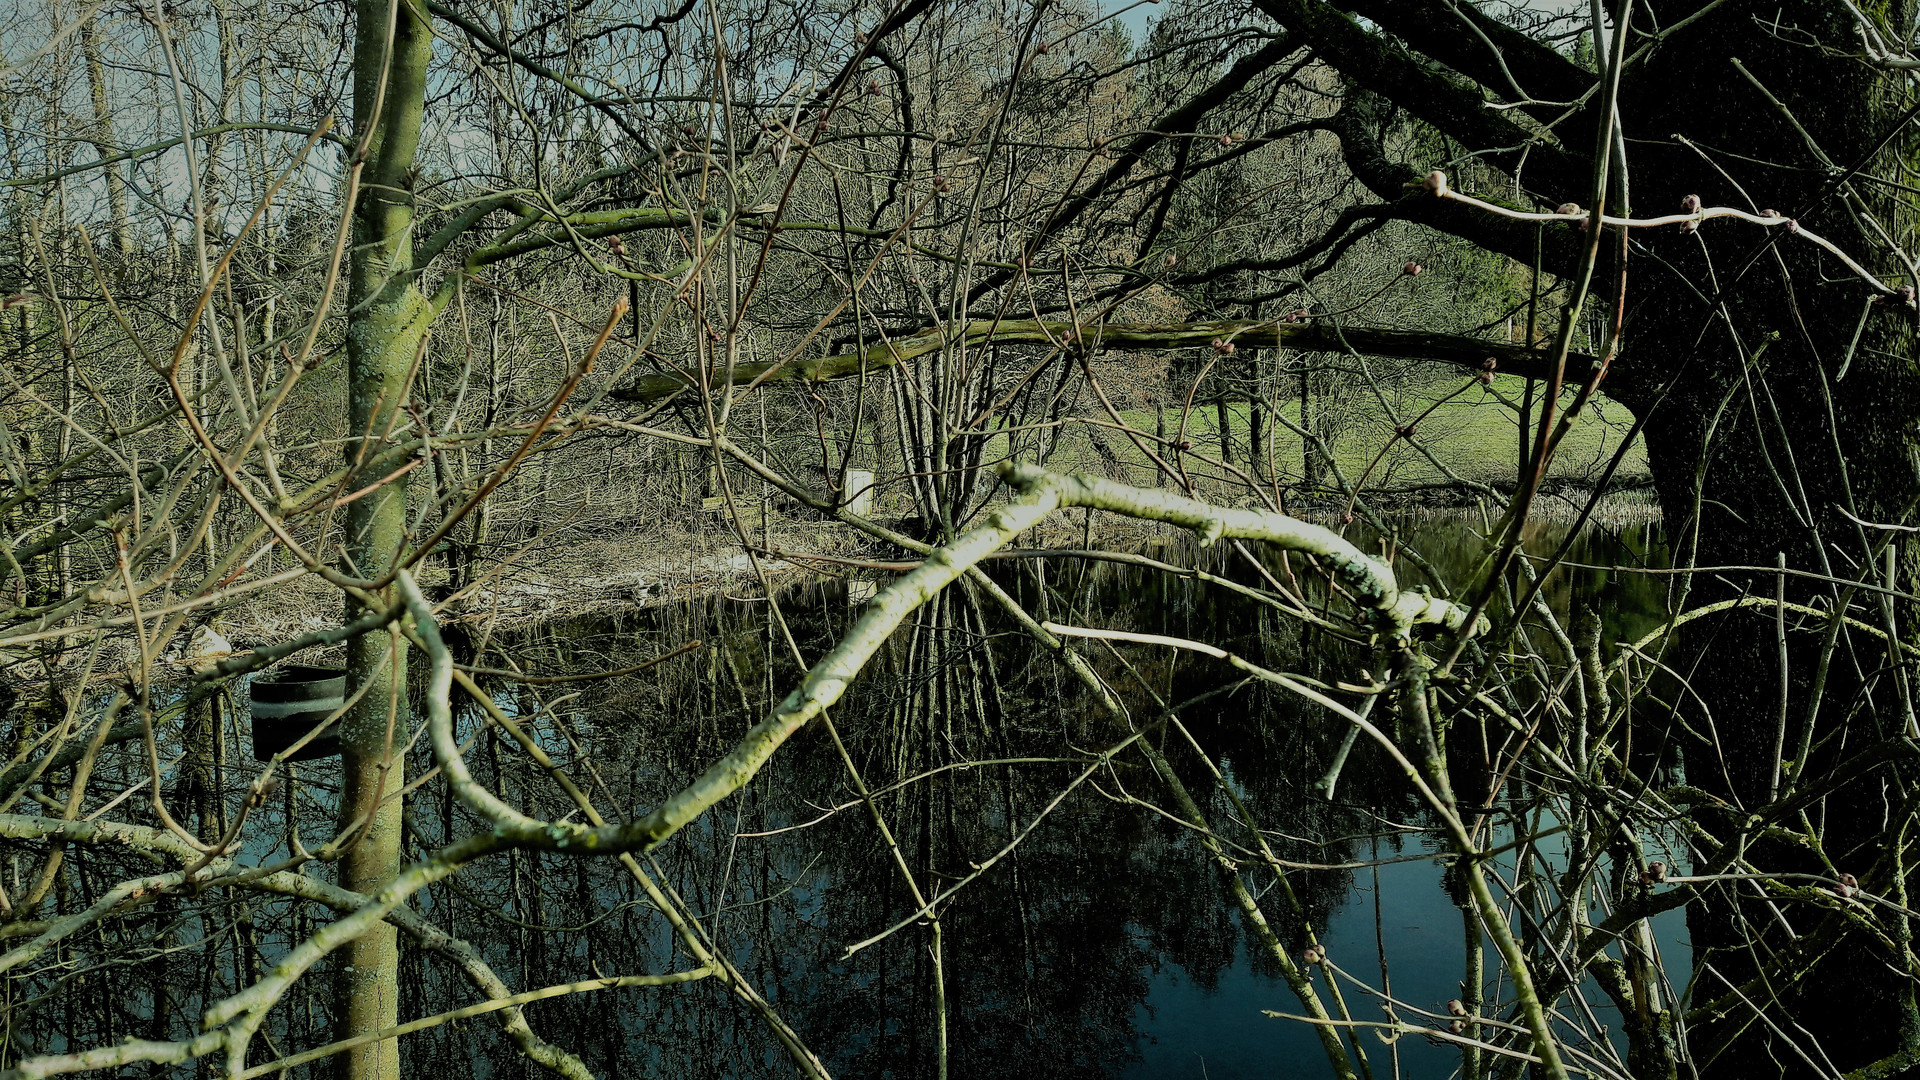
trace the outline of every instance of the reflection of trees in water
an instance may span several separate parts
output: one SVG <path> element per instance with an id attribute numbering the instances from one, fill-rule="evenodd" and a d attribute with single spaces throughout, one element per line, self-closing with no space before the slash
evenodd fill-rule
<path id="1" fill-rule="evenodd" d="M 1206 992 L 1241 955 L 1269 970 L 1194 833 L 1124 797 L 1168 805 L 1163 788 L 1134 754 L 1063 801 L 1006 859 L 941 908 L 952 1075 L 1111 1075 L 1135 1055 L 1136 1021 L 1154 972 L 1175 964 Z M 743 793 L 686 829 L 649 861 L 745 975 L 841 1076 L 932 1073 L 933 973 L 925 930 L 913 925 L 848 958 L 844 950 L 908 917 L 914 905 L 818 725 L 789 745 Z M 1086 758 L 1126 736 L 1042 653 L 978 615 L 957 589 L 900 633 L 833 717 L 923 888 L 949 886 L 1004 847 L 1082 767 L 1065 763 L 984 764 L 893 784 L 963 762 Z M 639 677 L 547 687 L 498 682 L 496 692 L 610 815 L 643 813 L 723 750 L 800 676 L 761 603 L 709 599 L 607 619 L 561 623 L 489 645 L 488 666 L 514 661 L 545 674 L 615 670 L 697 637 L 709 647 Z M 183 1036 L 205 1004 L 249 982 L 332 914 L 311 905 L 220 891 L 187 900 L 170 897 L 104 924 L 105 940 L 28 988 L 43 1004 L 10 1007 L 20 1038 L 39 1047 Z M 520 850 L 490 859 L 419 895 L 417 914 L 470 941 L 515 988 L 691 967 L 667 926 L 618 864 Z M 1321 863 L 1369 854 L 1352 839 L 1378 830 L 1378 820 L 1420 821 L 1412 799 L 1365 743 L 1350 762 L 1333 805 L 1313 789 L 1344 729 L 1255 682 L 1178 710 L 1188 732 L 1223 771 L 1280 859 Z M 1354 669 L 1313 632 L 1224 590 L 1116 564 L 1027 561 L 995 563 L 993 574 L 1031 609 L 1079 624 L 1207 639 L 1267 666 L 1329 675 Z M 760 1020 L 713 983 L 575 994 L 528 1007 L 535 1031 L 579 1054 L 600 1075 L 786 1075 L 791 1068 Z M 1139 722 L 1158 718 L 1153 691 L 1174 703 L 1220 688 L 1222 666 L 1202 656 L 1139 647 L 1088 653 Z M 532 1068 L 489 1019 L 410 1034 L 401 1045 L 411 1071 L 507 1076 Z M 535 765 L 470 714 L 460 725 L 476 777 L 514 804 L 556 820 L 574 810 Z M 337 764 L 309 763 L 258 812 L 252 835 L 283 838 L 290 809 L 312 837 L 330 829 Z M 474 992 L 447 960 L 403 939 L 402 1013 L 418 1017 L 467 1004 Z M 780 602 L 804 654 L 817 657 L 853 620 L 839 585 L 790 589 Z M 1164 727 L 1151 736 L 1227 843 L 1253 841 L 1184 735 Z M 303 980 L 265 1029 L 281 1055 L 330 1041 L 321 978 Z M 1545 593 L 1554 607 L 1605 597 L 1624 631 L 1657 581 L 1602 582 L 1566 568 Z M 483 827 L 437 786 L 408 805 L 413 853 Z M 136 856 L 107 848 L 73 849 L 75 888 L 55 899 L 62 913 L 94 903 L 89 884 L 143 873 Z M 1295 871 L 1289 881 L 1316 932 L 1351 891 L 1350 873 Z M 1290 950 L 1303 942 L 1268 873 L 1248 859 L 1243 872 Z M 1418 541 L 1445 574 L 1479 554 L 1470 540 L 1441 544 L 1438 530 Z M 241 743 L 229 726 L 213 757 L 212 782 L 230 784 Z M 102 769 L 134 780 L 145 774 L 140 750 L 113 751 Z M 277 851 L 247 850 L 248 861 L 270 862 Z M 418 748 L 411 776 L 432 765 Z"/>
<path id="2" fill-rule="evenodd" d="M 1103 782 L 1077 791 L 1000 864 L 943 908 L 951 1065 L 956 1075 L 1108 1075 L 1133 1056 L 1136 1018 L 1153 973 L 1172 963 L 1207 992 L 1240 954 L 1269 974 L 1272 961 L 1243 945 L 1239 916 L 1194 836 Z M 842 1074 L 931 1074 L 932 974 L 925 934 L 913 926 L 848 958 L 844 948 L 899 922 L 914 906 L 827 739 L 816 731 L 790 745 L 736 802 L 695 824 L 658 855 L 659 866 L 738 964 Z M 644 810 L 728 741 L 799 675 L 758 604 L 703 601 L 615 620 L 555 626 L 515 644 L 540 671 L 613 669 L 695 636 L 711 646 L 648 682 L 597 686 L 562 707 L 617 806 Z M 925 609 L 868 671 L 834 720 L 873 790 L 958 762 L 1013 758 L 1081 758 L 1124 737 L 1043 654 L 978 622 L 957 592 L 950 605 Z M 1281 859 L 1328 864 L 1369 853 L 1352 839 L 1377 831 L 1379 818 L 1419 821 L 1418 807 L 1370 746 L 1359 746 L 1330 805 L 1312 787 L 1344 731 L 1257 682 L 1179 711 L 1194 739 L 1223 769 Z M 502 965 L 521 964 L 526 985 L 587 973 L 667 970 L 671 939 L 643 907 L 630 906 L 579 931 L 535 931 L 505 920 L 572 928 L 637 897 L 612 867 L 523 860 L 465 878 L 465 894 L 443 901 Z M 1034 611 L 1106 628 L 1204 638 L 1261 663 L 1311 674 L 1352 669 L 1309 629 L 1223 590 L 1109 563 L 1022 562 L 996 565 L 994 574 Z M 757 1022 L 713 988 L 583 996 L 536 1005 L 531 1016 L 540 1030 L 576 1034 L 579 1053 L 609 1076 L 651 1071 L 785 1074 L 788 1068 Z M 879 797 L 911 867 L 937 888 L 994 854 L 1058 792 L 1078 766 L 1028 763 L 948 770 Z M 1166 650 L 1138 649 L 1096 665 L 1138 719 L 1157 713 L 1136 677 L 1175 703 L 1219 687 L 1215 662 Z M 781 603 L 803 652 L 814 657 L 852 622 L 840 589 L 830 585 L 788 591 Z M 1591 571 L 1561 569 L 1544 594 L 1554 607 L 1599 599 L 1610 626 L 1644 615 L 1648 579 L 1628 578 L 1630 594 Z M 1226 841 L 1252 841 L 1184 738 L 1164 730 L 1155 738 Z M 1298 871 L 1289 878 L 1316 931 L 1349 895 L 1351 873 Z M 559 817 L 567 809 L 512 757 L 488 753 L 475 761 L 505 771 L 482 779 Z M 1421 529 L 1420 547 L 1444 574 L 1480 555 L 1471 538 L 1443 524 Z M 519 1060 L 491 1031 L 436 1039 L 437 1054 L 490 1056 L 505 1070 Z M 1121 762 L 1116 774 L 1126 793 L 1164 805 L 1164 794 L 1144 766 Z M 1305 935 L 1274 903 L 1274 923 L 1292 950 Z M 1573 556 L 1593 563 L 1634 553 L 1609 546 Z M 1256 892 L 1272 883 L 1250 869 Z"/>
<path id="3" fill-rule="evenodd" d="M 1173 963 L 1210 989 L 1239 952 L 1238 915 L 1194 837 L 1104 783 L 1079 789 L 1000 864 L 942 909 L 953 1074 L 1106 1076 L 1132 1057 L 1136 1015 L 1154 971 Z M 733 804 L 693 825 L 657 856 L 664 873 L 746 973 L 837 1070 L 848 1075 L 923 1075 L 932 1072 L 932 974 L 925 934 L 913 926 L 847 959 L 844 948 L 905 918 L 914 907 L 828 740 L 818 731 L 797 741 Z M 621 620 L 556 626 L 511 646 L 542 672 L 618 667 L 690 636 L 712 643 L 641 690 L 616 684 L 592 689 L 560 707 L 617 806 L 643 810 L 739 731 L 797 672 L 768 634 L 765 606 L 702 602 Z M 1045 657 L 996 637 L 992 671 L 966 615 L 934 611 L 903 632 L 833 718 L 869 785 L 875 788 L 963 761 L 1084 757 L 1126 735 L 1092 710 Z M 593 973 L 667 970 L 670 939 L 641 906 L 636 896 L 615 867 L 519 854 L 461 876 L 458 891 L 437 894 L 445 916 L 529 986 Z M 758 1023 L 713 989 L 581 995 L 534 1006 L 529 1017 L 540 1031 L 582 1034 L 571 1045 L 608 1076 L 647 1072 L 788 1072 Z M 1196 739 L 1228 767 L 1243 799 L 1284 835 L 1268 837 L 1282 858 L 1333 862 L 1347 855 L 1298 839 L 1351 834 L 1363 828 L 1351 812 L 1311 800 L 1311 777 L 1333 732 L 1259 686 L 1181 711 Z M 1006 845 L 1082 766 L 1026 763 L 950 770 L 879 797 L 910 865 L 934 888 L 955 881 Z M 1102 625 L 1172 633 L 1207 621 L 1240 628 L 1231 646 L 1274 661 L 1298 658 L 1297 632 L 1209 589 L 1113 566 L 1060 571 L 1050 600 L 1055 611 L 1097 611 Z M 838 589 L 791 591 L 781 603 L 803 651 L 816 656 L 851 621 Z M 557 818 L 566 812 L 543 782 L 485 738 L 471 758 L 482 781 Z M 411 1044 L 411 1062 L 479 1055 L 510 1071 L 518 1058 L 491 1030 Z M 1176 701 L 1219 682 L 1190 658 L 1129 658 Z M 1294 882 L 1318 927 L 1347 892 L 1346 873 L 1300 873 Z M 1203 767 L 1175 734 L 1157 736 L 1195 793 L 1212 788 Z M 1165 801 L 1148 769 L 1118 764 L 1120 787 L 1144 800 Z M 1138 718 L 1156 709 L 1116 664 L 1102 669 Z M 423 985 L 408 1010 L 433 1011 L 458 1001 L 462 987 Z M 1008 586 L 1033 591 L 1053 567 L 1002 572 Z M 444 834 L 445 804 L 418 810 L 434 838 Z M 1218 796 L 1208 811 L 1229 840 L 1231 808 Z M 835 804 L 843 808 L 811 827 L 744 838 L 805 823 Z M 455 807 L 456 831 L 478 827 Z M 563 742 L 551 716 L 542 738 Z M 523 716 L 540 707 L 523 693 Z"/>

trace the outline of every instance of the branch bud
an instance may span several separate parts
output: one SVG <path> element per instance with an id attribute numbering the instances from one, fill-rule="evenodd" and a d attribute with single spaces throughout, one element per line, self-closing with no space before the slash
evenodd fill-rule
<path id="1" fill-rule="evenodd" d="M 1681 204 L 1683 212 L 1689 214 L 1696 214 L 1700 211 L 1702 203 L 1698 195 L 1689 194 L 1682 199 Z M 1680 224 L 1680 232 L 1685 233 L 1692 233 L 1699 228 L 1699 221 L 1685 221 Z"/>

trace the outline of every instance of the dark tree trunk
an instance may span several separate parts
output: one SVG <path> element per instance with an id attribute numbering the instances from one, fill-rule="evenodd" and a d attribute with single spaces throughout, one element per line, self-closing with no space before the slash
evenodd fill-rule
<path id="1" fill-rule="evenodd" d="M 1265 456 L 1265 428 L 1266 420 L 1261 402 L 1256 398 L 1250 403 L 1248 432 L 1249 440 L 1249 457 L 1253 472 L 1257 476 L 1262 475 Z"/>
<path id="2" fill-rule="evenodd" d="M 1304 486 L 1310 493 L 1319 484 L 1325 465 L 1321 460 L 1311 437 L 1317 433 L 1313 403 L 1310 372 L 1304 365 L 1299 375 L 1299 424 L 1302 431 L 1302 463 Z"/>
<path id="3" fill-rule="evenodd" d="M 1865 307 L 1872 290 L 1834 259 L 1795 235 L 1721 221 L 1688 235 L 1675 229 L 1647 230 L 1630 266 L 1626 345 L 1607 388 L 1644 418 L 1651 465 L 1676 557 L 1703 566 L 1787 566 L 1844 578 L 1878 576 L 1867 546 L 1887 538 L 1849 522 L 1843 510 L 1873 521 L 1905 520 L 1920 494 L 1915 435 L 1920 406 L 1913 368 L 1914 316 L 1898 302 Z M 1839 4 L 1788 1 L 1765 14 L 1727 4 L 1690 32 L 1687 46 L 1661 48 L 1626 80 L 1621 115 L 1631 151 L 1633 211 L 1640 216 L 1678 211 L 1683 198 L 1789 215 L 1893 281 L 1899 268 L 1848 208 L 1829 166 L 1861 163 L 1886 176 L 1906 137 L 1867 160 L 1901 120 L 1892 82 L 1857 63 L 1806 44 L 1852 40 L 1849 17 Z M 1903 1076 L 1902 1054 L 1920 1049 L 1910 977 L 1901 958 L 1855 934 L 1815 962 L 1750 890 L 1727 890 L 1689 911 L 1696 967 L 1713 966 L 1696 984 L 1694 1005 L 1726 996 L 1730 979 L 1765 1009 L 1785 1008 L 1842 1071 L 1883 1060 Z M 1772 801 L 1781 733 L 1780 652 L 1772 612 L 1757 608 L 1695 622 L 1670 658 L 1707 707 L 1682 702 L 1680 713 L 1698 738 L 1682 737 L 1687 781 L 1747 809 Z M 1893 678 L 1862 680 L 1888 664 L 1884 646 L 1863 635 L 1840 643 L 1817 704 L 1812 700 L 1823 626 L 1790 634 L 1784 746 L 1792 758 L 1815 705 L 1810 777 L 1879 741 L 1901 737 L 1908 713 Z M 1825 802 L 1823 846 L 1835 869 L 1861 877 L 1882 872 L 1883 815 L 1908 812 L 1902 792 L 1878 774 Z M 1739 1007 L 1693 1031 L 1690 1043 L 1715 1076 L 1800 1075 L 1807 1067 L 1783 1036 Z M 1775 589 L 1772 574 L 1697 574 L 1687 607 Z M 1856 182 L 1852 192 L 1896 237 L 1907 234 L 1906 209 L 1879 186 Z M 1775 842 L 1753 847 L 1752 860 L 1772 871 L 1827 872 L 1813 855 Z M 1803 942 L 1817 939 L 1832 910 L 1791 904 L 1785 916 Z M 1817 604 L 1837 591 L 1817 581 L 1788 579 L 1787 600 Z M 1789 110 L 1817 147 L 1742 77 L 1734 57 Z M 1664 25 L 1700 7 L 1687 0 L 1651 5 Z M 1708 831 L 1730 836 L 1739 813 L 1703 816 Z M 1743 984 L 1761 973 L 1779 1003 Z M 1844 360 L 1864 310 L 1869 312 L 1849 366 Z M 1897 896 L 1900 886 L 1882 876 L 1868 887 Z"/>

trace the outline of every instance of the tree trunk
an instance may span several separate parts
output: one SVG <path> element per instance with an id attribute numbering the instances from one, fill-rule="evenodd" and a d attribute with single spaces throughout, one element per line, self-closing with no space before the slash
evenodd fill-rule
<path id="1" fill-rule="evenodd" d="M 1227 395 L 1224 389 L 1215 401 L 1219 446 L 1222 461 L 1231 464 L 1234 459 L 1232 447 L 1231 414 Z"/>
<path id="2" fill-rule="evenodd" d="M 1304 434 L 1301 439 L 1302 450 L 1303 486 L 1309 493 L 1318 486 L 1326 467 L 1317 450 L 1311 436 L 1318 433 L 1315 417 L 1311 386 L 1311 375 L 1304 363 L 1299 375 L 1299 425 Z"/>
<path id="3" fill-rule="evenodd" d="M 79 34 L 86 65 L 95 126 L 90 140 L 97 155 L 104 160 L 116 152 L 104 65 L 101 59 L 94 18 L 86 18 L 82 23 Z M 104 166 L 105 187 L 115 248 L 123 264 L 134 255 L 135 249 L 130 220 L 125 182 L 118 163 Z"/>
<path id="4" fill-rule="evenodd" d="M 1249 439 L 1249 456 L 1252 473 L 1257 477 L 1264 476 L 1265 442 L 1265 430 L 1266 419 L 1261 401 L 1256 396 L 1250 403 L 1248 435 Z"/>
<path id="5" fill-rule="evenodd" d="M 1653 258 L 1634 256 L 1628 296 L 1630 338 L 1609 389 L 1645 419 L 1649 455 L 1677 564 L 1771 566 L 1780 552 L 1791 567 L 1845 578 L 1878 576 L 1871 546 L 1900 533 L 1866 532 L 1841 512 L 1876 521 L 1907 520 L 1920 496 L 1913 316 L 1898 302 L 1867 306 L 1869 290 L 1815 247 L 1779 230 L 1716 229 L 1710 222 L 1697 233 L 1648 229 L 1642 237 Z M 1774 31 L 1776 25 L 1831 43 L 1854 39 L 1844 7 L 1805 0 L 1766 14 L 1720 8 L 1695 33 L 1712 48 L 1660 50 L 1628 78 L 1622 113 L 1640 215 L 1678 210 L 1683 196 L 1696 193 L 1705 204 L 1778 209 L 1896 282 L 1900 268 L 1843 199 L 1876 216 L 1894 237 L 1911 234 L 1909 209 L 1876 185 L 1835 190 L 1833 163 L 1894 176 L 1893 159 L 1912 145 L 1900 138 L 1870 161 L 1874 148 L 1904 123 L 1893 88 L 1862 64 Z M 1750 889 L 1738 904 L 1722 891 L 1689 911 L 1696 970 L 1706 963 L 1737 985 L 1762 972 L 1754 957 L 1776 949 L 1764 972 L 1790 1014 L 1843 1071 L 1882 1061 L 1903 1076 L 1920 1048 L 1920 1027 L 1905 959 L 1854 934 L 1817 962 L 1801 955 Z M 1696 731 L 1718 735 L 1684 742 L 1687 780 L 1749 809 L 1772 802 L 1783 728 L 1773 614 L 1734 612 L 1696 626 L 1677 665 L 1712 712 L 1679 706 Z M 1879 741 L 1901 737 L 1910 709 L 1897 675 L 1873 677 L 1890 660 L 1872 638 L 1856 637 L 1833 654 L 1823 694 L 1814 687 L 1821 632 L 1790 634 L 1784 742 L 1788 759 L 1810 739 L 1809 777 Z M 1912 813 L 1903 793 L 1876 774 L 1825 801 L 1822 844 L 1835 869 L 1886 895 L 1904 895 L 1902 885 L 1883 876 L 1887 824 Z M 1690 1042 L 1715 1075 L 1755 1078 L 1798 1073 L 1802 1060 L 1779 1031 L 1738 1007 L 1691 1033 Z M 1700 575 L 1687 607 L 1773 587 L 1773 576 Z M 1808 853 L 1766 842 L 1751 849 L 1755 862 L 1771 871 L 1828 872 Z M 1787 917 L 1803 942 L 1835 914 L 1792 905 Z M 1786 598 L 1804 603 L 1833 599 L 1834 587 L 1790 578 Z M 1810 135 L 1801 133 L 1731 66 L 1736 57 Z M 1688 0 L 1652 5 L 1663 26 L 1700 6 Z M 1709 976 L 1696 987 L 1700 1002 L 1725 996 L 1728 984 Z M 1707 815 L 1702 826 L 1722 835 L 1737 827 L 1736 815 Z M 1702 301 L 1717 285 L 1727 295 L 1723 312 Z M 1905 10 L 1884 13 L 1890 25 L 1909 25 Z M 1864 317 L 1864 328 L 1848 365 L 1849 342 Z M 1710 162 L 1693 145 L 1729 156 Z M 1687 135 L 1689 146 L 1665 139 L 1672 130 Z M 1777 1011 L 1763 991 L 1753 1006 Z"/>
<path id="6" fill-rule="evenodd" d="M 358 0 L 355 48 L 355 137 L 366 153 L 354 214 L 348 327 L 349 461 L 378 451 L 403 404 L 409 370 L 430 322 L 429 308 L 417 288 L 410 241 L 413 216 L 412 169 L 420 131 L 431 50 L 431 30 L 410 5 Z M 352 640 L 348 650 L 349 686 L 371 685 L 341 724 L 344 770 L 340 815 L 343 826 L 364 817 L 364 831 L 340 863 L 340 885 L 371 894 L 396 872 L 401 858 L 401 801 L 406 772 L 400 752 L 410 730 L 405 691 L 405 649 L 399 639 L 372 633 Z M 336 953 L 335 1038 L 348 1039 L 398 1023 L 397 943 L 393 926 L 383 922 Z M 403 477 L 348 505 L 345 547 L 353 574 L 371 578 L 389 569 L 405 542 L 407 483 Z M 336 1056 L 336 1074 L 346 1080 L 399 1080 L 398 1043 L 386 1038 Z M 344 617 L 352 621 L 364 612 L 349 596 Z"/>

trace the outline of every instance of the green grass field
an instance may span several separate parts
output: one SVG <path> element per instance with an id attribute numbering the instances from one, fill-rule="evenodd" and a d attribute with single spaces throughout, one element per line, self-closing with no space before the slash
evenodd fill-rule
<path id="1" fill-rule="evenodd" d="M 1449 472 L 1462 479 L 1511 486 L 1516 474 L 1520 451 L 1517 407 L 1524 389 L 1523 379 L 1499 375 L 1491 387 L 1473 384 L 1463 391 L 1455 380 L 1388 390 L 1386 407 L 1369 391 L 1361 391 L 1339 408 L 1332 443 L 1334 461 L 1350 483 L 1370 489 L 1410 489 L 1450 483 Z M 1548 474 L 1552 478 L 1577 484 L 1596 483 L 1627 433 L 1633 420 L 1625 408 L 1598 396 L 1589 402 L 1561 445 Z M 1092 471 L 1141 482 L 1150 480 L 1152 465 L 1121 430 L 1082 422 L 1064 424 L 1048 463 L 1056 468 Z M 1193 450 L 1184 456 L 1189 472 L 1197 478 L 1221 479 L 1221 470 L 1197 460 L 1218 458 L 1221 438 L 1214 405 L 1196 406 L 1186 419 L 1185 435 Z M 1269 420 L 1273 431 L 1262 454 L 1282 483 L 1299 481 L 1303 473 L 1302 440 L 1280 420 Z M 1231 405 L 1228 422 L 1233 463 L 1250 472 L 1249 405 Z M 1616 472 L 1616 483 L 1645 478 L 1647 470 L 1644 446 L 1635 441 Z M 1152 410 L 1123 411 L 1126 422 L 1151 438 L 1157 427 Z M 1178 408 L 1165 412 L 1167 436 L 1174 439 L 1182 421 Z M 1300 404 L 1296 398 L 1281 402 L 1282 417 L 1297 423 Z M 1396 425 L 1414 424 L 1414 445 L 1393 435 Z M 995 435 L 988 449 L 994 457 L 1006 452 L 1007 436 Z M 1025 432 L 1023 449 L 1047 433 Z M 1573 403 L 1573 391 L 1562 397 L 1562 408 Z"/>

